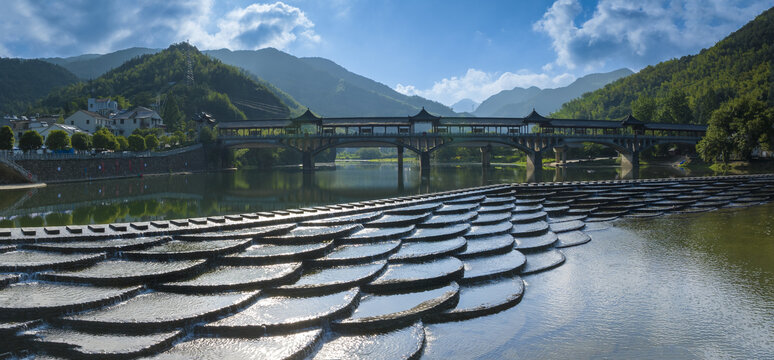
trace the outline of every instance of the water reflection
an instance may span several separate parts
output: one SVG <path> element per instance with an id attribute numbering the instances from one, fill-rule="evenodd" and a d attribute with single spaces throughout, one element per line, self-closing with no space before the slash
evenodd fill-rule
<path id="1" fill-rule="evenodd" d="M 320 169 L 312 173 L 304 173 L 297 168 L 160 176 L 51 185 L 38 189 L 3 191 L 0 197 L 0 227 L 51 226 L 179 218 L 303 207 L 449 190 L 498 183 L 541 181 L 609 180 L 629 176 L 616 167 L 568 167 L 528 172 L 524 166 L 497 166 L 482 168 L 480 164 L 452 165 L 435 165 L 430 170 L 429 176 L 422 176 L 418 167 L 406 166 L 400 172 L 396 164 L 382 163 L 338 163 L 335 168 Z M 637 176 L 642 178 L 687 176 L 677 168 L 642 166 Z"/>

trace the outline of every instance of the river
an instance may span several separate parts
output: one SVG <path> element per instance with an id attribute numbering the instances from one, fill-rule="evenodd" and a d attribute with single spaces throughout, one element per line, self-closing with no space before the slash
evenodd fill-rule
<path id="1" fill-rule="evenodd" d="M 257 169 L 231 172 L 149 176 L 138 178 L 57 184 L 37 189 L 0 191 L 0 227 L 57 226 L 183 218 L 295 208 L 340 203 L 433 192 L 500 183 L 526 182 L 529 177 L 525 168 L 517 166 L 493 166 L 485 172 L 479 164 L 433 166 L 429 177 L 422 178 L 417 167 L 407 166 L 399 179 L 397 167 L 394 163 L 337 163 L 335 168 L 322 168 L 311 174 L 305 174 L 297 168 Z M 543 180 L 610 180 L 622 177 L 619 168 L 585 166 L 556 171 L 546 169 L 540 174 Z M 684 170 L 669 167 L 641 167 L 640 178 L 679 177 L 689 174 Z"/>
<path id="2" fill-rule="evenodd" d="M 466 358 L 498 359 L 503 358 L 545 359 L 574 358 L 774 358 L 774 203 L 765 205 L 688 215 L 669 215 L 647 220 L 623 219 L 591 226 L 586 230 L 593 240 L 587 244 L 562 250 L 568 260 L 556 269 L 522 277 L 527 285 L 522 303 L 502 312 L 462 322 L 425 325 L 427 338 L 423 358 L 433 359 Z M 33 226 L 101 223 L 191 217 L 311 206 L 439 191 L 497 183 L 523 182 L 530 178 L 523 167 L 495 166 L 484 172 L 479 165 L 435 166 L 425 180 L 415 168 L 407 167 L 399 179 L 396 165 L 346 163 L 305 175 L 297 169 L 247 170 L 232 172 L 149 177 L 82 183 L 58 184 L 31 190 L 2 192 L 0 199 L 0 226 Z M 619 169 L 610 167 L 576 167 L 556 173 L 545 169 L 542 175 L 545 180 L 610 180 L 621 176 Z M 675 168 L 642 167 L 640 178 L 686 176 L 685 172 Z"/>

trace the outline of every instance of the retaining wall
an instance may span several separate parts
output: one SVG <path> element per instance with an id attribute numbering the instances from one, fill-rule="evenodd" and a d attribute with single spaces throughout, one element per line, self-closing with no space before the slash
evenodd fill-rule
<path id="1" fill-rule="evenodd" d="M 144 175 L 202 171 L 207 170 L 207 156 L 205 148 L 201 146 L 194 146 L 187 150 L 170 152 L 170 154 L 159 153 L 150 155 L 142 155 L 134 157 L 89 157 L 33 159 L 19 159 L 14 162 L 36 176 L 39 181 L 49 183 L 128 177 L 132 177 Z"/>

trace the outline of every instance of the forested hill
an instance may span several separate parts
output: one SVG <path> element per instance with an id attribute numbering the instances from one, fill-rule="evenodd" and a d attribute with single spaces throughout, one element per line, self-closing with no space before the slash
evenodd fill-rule
<path id="1" fill-rule="evenodd" d="M 442 104 L 416 96 L 407 96 L 399 93 L 385 85 L 353 73 L 329 60 L 321 58 L 299 58 L 271 47 L 258 50 L 249 50 L 231 51 L 226 49 L 205 51 L 204 53 L 228 64 L 240 67 L 278 87 L 319 115 L 331 117 L 342 116 L 397 116 L 414 115 L 423 107 L 435 115 L 454 116 L 454 111 Z"/>
<path id="2" fill-rule="evenodd" d="M 742 98 L 760 101 L 770 108 L 774 105 L 774 73 L 771 68 L 774 57 L 774 7 L 764 12 L 756 18 L 709 49 L 704 49 L 698 54 L 675 59 L 644 68 L 638 73 L 616 81 L 599 90 L 584 95 L 580 98 L 566 103 L 552 116 L 563 118 L 579 118 L 606 119 L 619 118 L 631 113 L 641 121 L 707 124 L 713 112 L 725 103 Z"/>
<path id="3" fill-rule="evenodd" d="M 19 114 L 25 111 L 30 104 L 49 93 L 52 89 L 78 82 L 76 76 L 63 67 L 38 60 L 30 60 L 7 58 L 0 58 L 0 116 L 8 114 Z"/>
<path id="4" fill-rule="evenodd" d="M 111 97 L 118 100 L 122 107 L 158 105 L 169 131 L 184 130 L 191 126 L 190 120 L 193 115 L 201 111 L 210 112 L 217 120 L 230 120 L 272 118 L 286 118 L 301 108 L 291 97 L 283 96 L 284 101 L 268 87 L 257 82 L 241 70 L 204 55 L 191 45 L 182 43 L 173 45 L 159 53 L 145 55 L 133 59 L 93 80 L 74 84 L 53 92 L 38 103 L 39 110 L 49 112 L 63 111 L 66 116 L 80 109 L 85 109 L 88 97 Z M 188 57 L 192 63 L 193 84 L 186 80 Z"/>

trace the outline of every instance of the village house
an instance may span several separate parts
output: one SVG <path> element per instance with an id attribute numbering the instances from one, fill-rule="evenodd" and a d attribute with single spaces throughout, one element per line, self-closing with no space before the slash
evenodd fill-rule
<path id="1" fill-rule="evenodd" d="M 107 118 L 112 112 L 113 114 L 118 112 L 118 103 L 110 98 L 101 99 L 89 98 L 87 103 L 88 107 L 88 111 L 95 112 Z"/>
<path id="2" fill-rule="evenodd" d="M 85 110 L 79 110 L 64 120 L 64 124 L 74 126 L 88 133 L 93 134 L 99 128 L 105 127 L 112 131 L 112 123 L 110 119 L 98 113 Z"/>
<path id="3" fill-rule="evenodd" d="M 113 132 L 117 135 L 121 135 L 126 136 L 131 135 L 134 130 L 139 129 L 154 129 L 156 128 L 165 129 L 165 126 L 161 117 L 156 111 L 140 106 L 130 110 L 123 111 L 110 118 L 112 128 L 116 130 Z"/>

